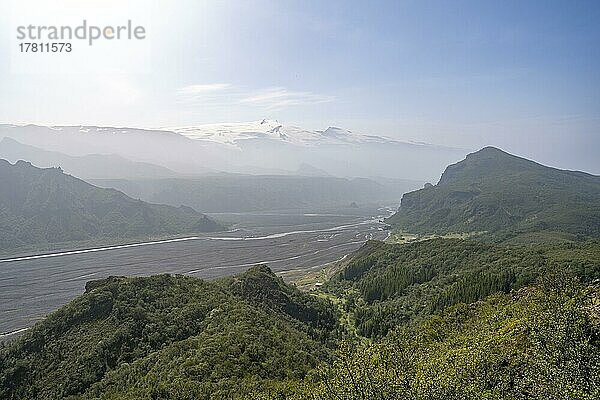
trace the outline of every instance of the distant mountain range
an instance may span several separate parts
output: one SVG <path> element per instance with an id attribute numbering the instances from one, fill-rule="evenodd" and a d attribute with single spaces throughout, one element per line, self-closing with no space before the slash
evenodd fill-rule
<path id="1" fill-rule="evenodd" d="M 177 207 L 184 205 L 206 212 L 251 211 L 271 209 L 283 209 L 341 205 L 346 206 L 352 202 L 365 203 L 384 201 L 393 201 L 406 192 L 420 187 L 422 183 L 418 181 L 392 178 L 380 178 L 376 180 L 364 178 L 340 178 L 329 175 L 326 171 L 302 162 L 296 171 L 279 171 L 275 173 L 256 175 L 220 173 L 210 173 L 185 175 L 155 164 L 132 161 L 116 154 L 93 154 L 74 156 L 56 151 L 49 151 L 21 143 L 11 137 L 4 137 L 0 142 L 0 157 L 14 163 L 20 160 L 30 162 L 38 168 L 59 167 L 65 172 L 99 186 L 119 190 L 134 198 L 154 203 L 169 204 Z"/>
<path id="2" fill-rule="evenodd" d="M 31 125 L 0 125 L 0 138 L 9 137 L 21 143 L 49 151 L 58 152 L 72 156 L 86 156 L 91 154 L 118 155 L 132 161 L 149 163 L 159 165 L 175 171 L 195 174 L 210 172 L 209 164 L 221 164 L 225 161 L 216 159 L 205 145 L 173 132 L 158 130 L 85 126 L 69 126 L 51 127 Z"/>
<path id="3" fill-rule="evenodd" d="M 13 165 L 5 160 L 0 160 L 0 250 L 27 245 L 105 239 L 116 239 L 192 233 L 219 230 L 224 228 L 211 219 L 189 207 L 176 207 L 152 204 L 133 199 L 116 190 L 99 188 L 66 174 L 59 168 L 38 169 L 27 162 L 20 161 Z"/>
<path id="4" fill-rule="evenodd" d="M 170 128 L 168 129 L 195 140 L 206 143 L 218 143 L 237 154 L 245 166 L 260 165 L 264 167 L 272 164 L 288 170 L 296 170 L 296 166 L 307 163 L 332 175 L 344 177 L 388 177 L 421 180 L 437 178 L 440 169 L 446 164 L 461 158 L 466 150 L 418 142 L 402 141 L 382 136 L 361 134 L 337 127 L 329 127 L 324 130 L 310 130 L 295 126 L 284 124 L 274 120 L 264 120 L 239 123 L 229 123 Z"/>
<path id="5" fill-rule="evenodd" d="M 4 137 L 0 142 L 0 158 L 5 159 L 13 163 L 20 160 L 29 161 L 35 166 L 44 168 L 53 167 L 60 167 L 67 173 L 83 179 L 126 178 L 157 178 L 176 177 L 181 175 L 167 168 L 146 162 L 135 162 L 114 154 L 90 154 L 78 156 L 72 156 L 55 151 L 48 151 L 32 146 L 23 144 L 9 137 Z"/>
<path id="6" fill-rule="evenodd" d="M 424 233 L 472 232 L 481 231 L 510 236 L 543 232 L 550 234 L 563 233 L 571 236 L 600 236 L 600 177 L 581 172 L 561 170 L 544 166 L 529 160 L 512 155 L 493 147 L 487 147 L 469 155 L 463 160 L 446 168 L 437 185 L 428 187 L 403 195 L 399 211 L 387 221 L 393 225 L 408 232 Z"/>
<path id="7" fill-rule="evenodd" d="M 209 124 L 187 127 L 177 127 L 168 129 L 193 139 L 217 142 L 240 147 L 248 140 L 268 140 L 306 146 L 310 146 L 327 144 L 332 145 L 374 143 L 397 144 L 418 144 L 423 145 L 422 143 L 404 142 L 381 136 L 360 134 L 337 127 L 329 127 L 324 130 L 309 130 L 295 126 L 283 124 L 276 120 L 262 119 L 264 120 L 236 123 Z"/>
<path id="8" fill-rule="evenodd" d="M 341 177 L 375 177 L 409 179 L 421 181 L 437 179 L 440 171 L 444 166 L 461 158 L 466 154 L 466 150 L 415 142 L 405 142 L 380 136 L 360 134 L 332 126 L 324 130 L 309 130 L 287 125 L 271 120 L 263 120 L 246 123 L 227 123 L 157 130 L 87 126 L 59 126 L 47 127 L 31 125 L 0 125 L 0 138 L 9 137 L 21 143 L 72 156 L 84 156 L 92 154 L 117 155 L 133 161 L 155 164 L 183 174 L 198 174 L 218 171 L 231 173 L 258 174 L 273 173 L 294 175 L 304 164 L 329 175 Z"/>

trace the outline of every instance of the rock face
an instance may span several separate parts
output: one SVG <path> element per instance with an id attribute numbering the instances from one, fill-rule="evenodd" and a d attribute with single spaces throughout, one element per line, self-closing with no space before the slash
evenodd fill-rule
<path id="1" fill-rule="evenodd" d="M 471 232 L 478 231 L 496 232 L 503 231 L 549 231 L 562 232 L 574 235 L 593 236 L 600 233 L 600 177 L 580 172 L 561 170 L 544 166 L 529 160 L 512 155 L 494 147 L 486 147 L 480 151 L 470 154 L 462 161 L 447 167 L 436 186 L 427 185 L 422 189 L 403 195 L 399 211 L 387 221 L 406 231 L 425 233 Z"/>

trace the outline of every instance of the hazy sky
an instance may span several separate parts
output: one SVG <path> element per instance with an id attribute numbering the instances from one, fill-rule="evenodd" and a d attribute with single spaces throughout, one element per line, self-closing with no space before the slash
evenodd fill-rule
<path id="1" fill-rule="evenodd" d="M 0 1 L 0 122 L 11 123 L 81 124 L 156 127 L 253 120 L 267 117 L 312 129 L 335 125 L 361 132 L 473 148 L 489 144 L 557 166 L 600 173 L 600 4 L 596 1 L 315 1 L 80 1 Z M 90 25 L 120 25 L 130 20 L 145 27 L 148 37 L 141 41 L 103 41 L 92 45 L 76 43 L 71 54 L 20 54 L 16 37 L 17 25 L 79 25 L 85 17 Z"/>

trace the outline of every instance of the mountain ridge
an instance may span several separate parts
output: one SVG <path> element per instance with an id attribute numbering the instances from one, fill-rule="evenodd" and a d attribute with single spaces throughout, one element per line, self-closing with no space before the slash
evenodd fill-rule
<path id="1" fill-rule="evenodd" d="M 281 123 L 277 120 L 262 119 L 257 121 L 222 123 L 200 124 L 202 125 L 163 128 L 195 140 L 215 141 L 223 144 L 238 145 L 238 141 L 264 139 L 276 140 L 298 145 L 306 145 L 325 144 L 330 145 L 370 143 L 389 144 L 397 144 L 417 146 L 426 146 L 459 150 L 464 149 L 414 141 L 404 141 L 384 136 L 358 133 L 336 126 L 330 126 L 323 130 L 316 130 L 306 129 L 293 125 L 288 125 Z"/>
<path id="2" fill-rule="evenodd" d="M 0 348 L 0 398 L 151 398 L 165 392 L 143 376 L 187 376 L 185 382 L 177 378 L 180 394 L 187 393 L 186 398 L 241 398 L 251 391 L 272 386 L 274 381 L 301 378 L 319 362 L 329 359 L 332 353 L 326 342 L 336 335 L 337 320 L 334 308 L 328 301 L 317 299 L 286 284 L 266 267 L 257 266 L 240 275 L 216 281 L 207 281 L 187 276 L 158 275 L 150 277 L 112 277 L 87 283 L 85 293 L 49 316 L 5 348 Z"/>
<path id="3" fill-rule="evenodd" d="M 0 157 L 13 163 L 19 160 L 27 161 L 40 168 L 59 167 L 68 173 L 83 179 L 134 178 L 144 178 L 156 177 L 160 178 L 177 177 L 182 175 L 165 167 L 149 163 L 132 161 L 116 154 L 89 154 L 77 156 L 73 156 L 56 151 L 49 151 L 33 146 L 24 144 L 10 137 L 5 137 L 0 140 Z"/>
<path id="4" fill-rule="evenodd" d="M 0 193 L 0 248 L 5 250 L 27 245 L 67 242 L 108 238 L 113 239 L 189 233 L 224 229 L 218 223 L 189 207 L 174 207 L 148 203 L 131 198 L 116 190 L 99 188 L 79 179 L 66 174 L 59 168 L 38 168 L 25 161 L 19 161 L 14 164 L 0 158 L 0 179 L 3 183 Z"/>
<path id="5" fill-rule="evenodd" d="M 518 168 L 531 167 L 529 168 L 547 169 L 566 174 L 571 174 L 581 176 L 595 177 L 600 178 L 596 175 L 582 171 L 568 170 L 547 166 L 529 159 L 511 154 L 503 150 L 493 146 L 487 146 L 477 151 L 468 154 L 463 161 L 449 165 L 442 174 L 438 183 L 442 185 L 448 183 L 452 180 L 452 175 L 456 174 L 460 172 L 460 168 L 474 162 L 476 166 L 482 167 L 483 166 L 487 167 L 486 172 L 490 172 L 490 167 L 489 162 L 498 161 L 498 157 L 502 157 L 502 162 L 496 165 L 494 171 L 499 174 L 501 173 L 505 174 L 509 171 L 513 172 Z"/>
<path id="6" fill-rule="evenodd" d="M 128 180 L 124 179 L 92 180 L 93 184 L 102 187 L 111 187 L 122 191 L 132 197 L 151 202 L 176 206 L 185 205 L 208 212 L 232 212 L 303 208 L 346 205 L 353 201 L 362 204 L 380 201 L 390 202 L 407 191 L 412 190 L 420 186 L 419 182 L 380 183 L 374 180 L 363 178 L 343 178 L 314 175 L 244 175 L 222 174 L 185 179 L 177 178 Z"/>
<path id="7" fill-rule="evenodd" d="M 579 235 L 596 236 L 600 234 L 600 177 L 583 172 L 562 170 L 546 166 L 524 158 L 512 155 L 494 147 L 487 147 L 468 155 L 464 160 L 446 167 L 437 185 L 406 193 L 396 214 L 388 219 L 389 223 L 402 230 L 417 233 L 487 232 L 492 234 L 513 236 L 538 231 L 561 232 L 568 234 L 573 239 Z"/>

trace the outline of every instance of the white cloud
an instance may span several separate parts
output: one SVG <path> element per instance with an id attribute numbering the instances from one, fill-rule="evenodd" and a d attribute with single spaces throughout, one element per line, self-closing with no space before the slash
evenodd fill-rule
<path id="1" fill-rule="evenodd" d="M 289 106 L 304 105 L 319 104 L 333 101 L 334 97 L 308 92 L 290 91 L 283 87 L 275 87 L 261 90 L 243 98 L 239 101 L 242 103 L 250 104 L 263 107 L 270 110 L 285 108 Z"/>
<path id="2" fill-rule="evenodd" d="M 213 93 L 225 90 L 226 89 L 231 88 L 232 85 L 228 83 L 214 83 L 210 84 L 200 84 L 183 87 L 178 90 L 178 93 L 182 95 L 200 95 L 208 93 Z"/>
<path id="3" fill-rule="evenodd" d="M 121 104 L 125 106 L 130 106 L 137 103 L 141 99 L 143 98 L 140 88 L 131 80 L 124 75 L 112 75 L 108 76 L 103 76 L 98 79 L 99 93 L 103 92 L 106 94 L 100 97 L 106 99 L 113 104 Z"/>
<path id="4" fill-rule="evenodd" d="M 291 91 L 284 87 L 273 87 L 255 90 L 250 90 L 235 86 L 228 83 L 211 83 L 209 84 L 199 84 L 183 87 L 177 90 L 178 97 L 182 103 L 195 106 L 210 107 L 227 107 L 244 106 L 261 109 L 269 111 L 282 109 L 295 106 L 320 104 L 333 101 L 335 97 L 304 91 Z"/>

